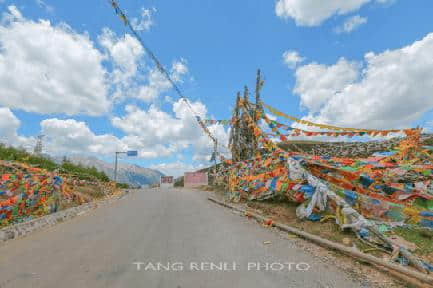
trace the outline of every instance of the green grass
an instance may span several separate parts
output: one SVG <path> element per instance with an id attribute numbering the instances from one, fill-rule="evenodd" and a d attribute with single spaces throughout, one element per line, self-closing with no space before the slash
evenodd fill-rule
<path id="1" fill-rule="evenodd" d="M 433 253 L 433 237 L 432 235 L 428 235 L 420 229 L 398 227 L 393 230 L 397 235 L 398 235 L 402 237 L 406 240 L 416 244 L 417 248 L 417 253 L 421 255 L 423 255 Z"/>
<path id="2" fill-rule="evenodd" d="M 264 215 L 272 217 L 275 221 L 283 223 L 301 230 L 338 243 L 344 243 L 344 240 L 349 240 L 349 246 L 355 245 L 361 251 L 366 251 L 372 248 L 372 247 L 359 240 L 353 232 L 349 230 L 342 231 L 333 219 L 323 222 L 314 222 L 306 220 L 300 220 L 296 215 L 296 209 L 299 204 L 281 199 L 279 200 L 251 201 L 247 202 L 248 207 L 259 210 Z M 382 252 L 377 250 L 370 250 L 368 253 L 381 258 Z"/>
<path id="3" fill-rule="evenodd" d="M 83 167 L 83 166 L 79 164 L 77 165 L 72 163 L 68 161 L 63 161 L 59 168 L 64 173 L 77 175 L 80 179 L 88 179 L 95 178 L 100 181 L 105 182 L 109 182 L 109 178 L 108 177 L 104 172 L 100 171 L 99 171 L 94 167 Z"/>
<path id="4" fill-rule="evenodd" d="M 130 187 L 130 185 L 126 183 L 117 183 L 117 188 L 122 189 L 129 189 Z"/>
<path id="5" fill-rule="evenodd" d="M 33 155 L 23 150 L 5 146 L 4 144 L 0 144 L 0 159 L 3 160 L 13 161 L 25 163 L 52 171 L 59 167 L 56 163 L 49 159 L 45 158 L 41 156 Z"/>
<path id="6" fill-rule="evenodd" d="M 184 176 L 180 177 L 174 180 L 174 187 L 184 187 L 184 177 L 182 177 Z"/>
<path id="7" fill-rule="evenodd" d="M 424 145 L 433 146 L 433 137 L 429 139 L 428 139 L 423 142 Z"/>

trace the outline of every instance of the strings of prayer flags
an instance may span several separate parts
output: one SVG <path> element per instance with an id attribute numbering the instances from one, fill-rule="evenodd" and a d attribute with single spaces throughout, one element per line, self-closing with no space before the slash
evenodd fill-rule
<path id="1" fill-rule="evenodd" d="M 309 131 L 297 128 L 291 127 L 285 124 L 280 123 L 274 120 L 270 120 L 264 113 L 262 116 L 265 121 L 270 129 L 274 132 L 276 132 L 276 136 L 281 138 L 290 137 L 294 137 L 303 135 L 306 136 L 317 136 L 340 137 L 344 137 L 365 136 L 367 135 L 371 137 L 385 137 L 392 133 L 404 133 L 408 136 L 413 131 L 418 129 L 401 129 L 379 130 L 360 129 L 354 128 L 344 128 L 327 125 L 313 123 L 308 121 L 303 120 L 290 116 L 278 111 L 266 104 L 263 104 L 275 115 L 280 116 L 304 125 L 311 126 L 319 127 L 323 129 L 327 129 L 338 130 L 336 131 Z M 287 131 L 292 131 L 292 133 L 290 134 L 281 135 L 276 129 L 283 129 Z"/>
<path id="2" fill-rule="evenodd" d="M 310 121 L 300 119 L 286 114 L 274 108 L 267 104 L 263 103 L 263 107 L 264 106 L 273 114 L 304 125 L 317 127 L 322 129 L 331 130 L 336 130 L 329 135 L 338 135 L 335 137 L 342 136 L 362 136 L 366 134 L 370 136 L 386 136 L 390 133 L 408 132 L 415 129 L 396 129 L 382 130 L 368 129 L 350 128 L 346 128 L 329 125 L 323 124 L 314 123 Z M 347 135 L 335 134 L 339 132 L 339 131 L 354 132 L 354 134 L 345 134 Z M 305 131 L 308 133 L 317 133 L 313 132 Z M 357 135 L 354 135 L 356 131 Z M 364 134 L 358 134 L 362 132 Z M 300 129 L 297 130 L 301 131 Z M 324 132 L 319 132 L 322 133 Z"/>
<path id="3" fill-rule="evenodd" d="M 213 125 L 217 124 L 226 125 L 232 125 L 233 121 L 231 120 L 218 120 L 204 119 L 206 120 L 202 120 L 205 125 Z"/>

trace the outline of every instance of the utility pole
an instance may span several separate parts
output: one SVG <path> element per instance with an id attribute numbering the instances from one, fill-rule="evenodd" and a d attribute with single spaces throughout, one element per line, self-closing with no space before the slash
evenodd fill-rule
<path id="1" fill-rule="evenodd" d="M 117 177 L 118 161 L 118 155 L 123 152 L 117 152 L 116 150 L 115 155 L 115 160 L 114 175 L 114 182 L 117 183 Z"/>
<path id="2" fill-rule="evenodd" d="M 116 151 L 115 154 L 115 160 L 114 175 L 114 179 L 115 183 L 117 183 L 117 179 L 118 161 L 118 155 L 121 154 L 126 154 L 128 156 L 137 156 L 138 154 L 138 152 L 136 151 L 132 151 L 120 152 Z"/>

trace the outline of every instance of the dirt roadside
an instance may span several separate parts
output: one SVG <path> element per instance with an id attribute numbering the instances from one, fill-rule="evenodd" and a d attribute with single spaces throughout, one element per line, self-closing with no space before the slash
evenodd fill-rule
<path id="1" fill-rule="evenodd" d="M 357 239 L 353 233 L 340 231 L 339 227 L 330 219 L 329 221 L 320 223 L 319 222 L 303 221 L 296 218 L 296 205 L 285 202 L 280 202 L 270 201 L 268 202 L 246 202 L 235 204 L 238 208 L 256 213 L 271 219 L 276 222 L 282 223 L 302 230 L 307 232 L 345 245 L 387 260 L 389 256 L 381 251 L 373 250 L 368 246 Z M 282 232 L 275 228 L 269 228 L 277 230 L 283 237 L 291 240 L 295 245 L 328 264 L 336 267 L 347 273 L 357 281 L 366 287 L 417 287 L 393 276 L 385 270 L 365 262 L 353 258 L 332 250 L 330 250 L 298 237 L 295 235 Z M 220 200 L 224 199 L 224 192 L 219 189 L 215 189 L 211 187 L 200 187 L 201 190 L 205 190 L 210 196 Z"/>

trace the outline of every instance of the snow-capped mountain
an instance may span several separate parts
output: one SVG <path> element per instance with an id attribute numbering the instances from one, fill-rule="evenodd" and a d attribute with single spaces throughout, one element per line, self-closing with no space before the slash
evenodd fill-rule
<path id="1" fill-rule="evenodd" d="M 118 166 L 117 182 L 122 183 L 127 183 L 133 186 L 140 186 L 151 185 L 160 182 L 160 176 L 164 176 L 164 174 L 157 170 L 146 168 L 144 168 L 134 164 L 120 163 L 119 161 Z M 71 156 L 66 159 L 75 164 L 80 164 L 86 167 L 94 167 L 100 171 L 103 171 L 110 179 L 114 179 L 114 164 L 103 161 L 95 157 L 75 156 Z M 61 162 L 63 159 L 55 159 Z"/>

